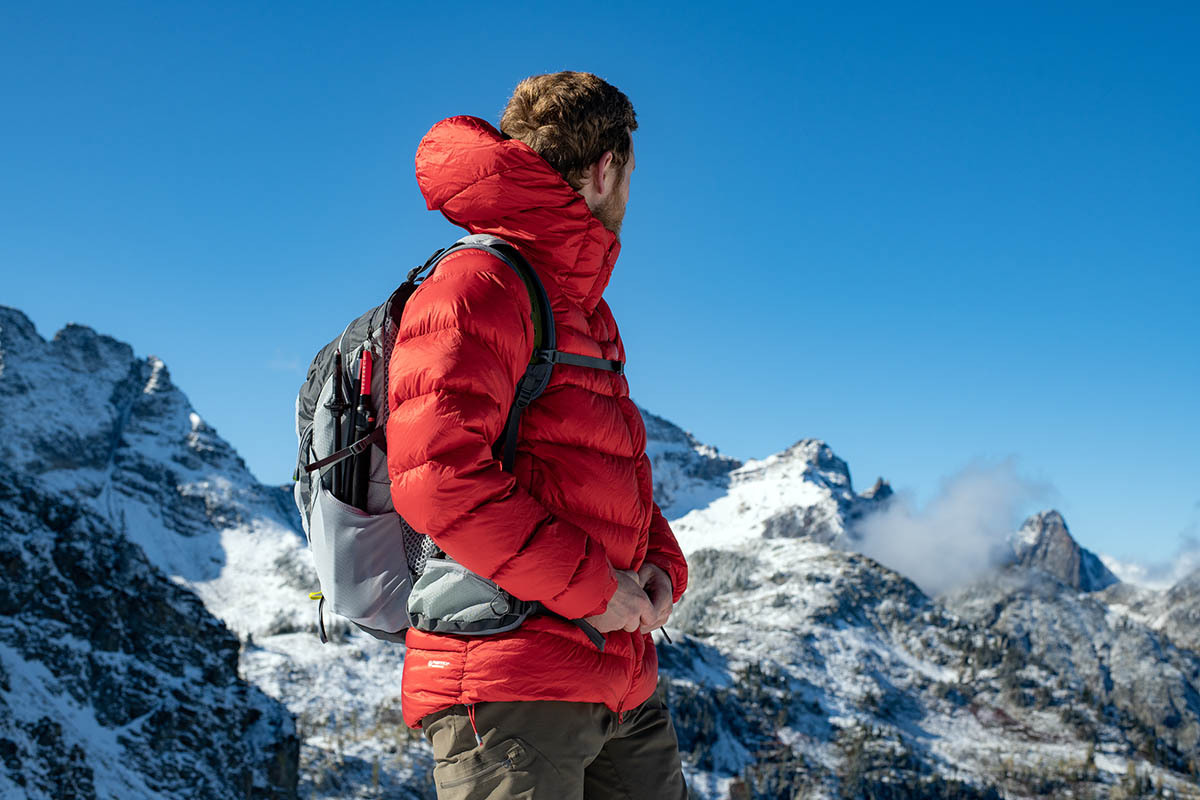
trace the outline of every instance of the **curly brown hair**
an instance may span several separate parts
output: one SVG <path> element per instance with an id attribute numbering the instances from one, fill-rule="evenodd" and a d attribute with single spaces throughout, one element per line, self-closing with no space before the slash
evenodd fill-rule
<path id="1" fill-rule="evenodd" d="M 500 121 L 500 130 L 509 137 L 526 143 L 556 169 L 574 189 L 580 189 L 587 167 L 599 160 L 606 151 L 612 151 L 618 176 L 622 174 L 631 152 L 630 132 L 638 128 L 633 105 L 625 94 L 594 74 L 582 72 L 564 71 L 525 78 L 517 85 Z"/>

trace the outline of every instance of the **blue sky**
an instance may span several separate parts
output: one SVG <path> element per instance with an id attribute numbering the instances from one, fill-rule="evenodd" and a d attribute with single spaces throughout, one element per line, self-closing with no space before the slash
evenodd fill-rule
<path id="1" fill-rule="evenodd" d="M 418 196 L 411 162 L 420 135 L 442 117 L 468 112 L 495 121 L 515 83 L 526 75 L 567 68 L 595 71 L 627 92 L 639 112 L 638 162 L 617 270 L 607 296 L 626 338 L 634 399 L 738 458 L 764 456 L 806 436 L 825 439 L 850 465 L 859 489 L 883 475 L 924 503 L 967 464 L 1014 458 L 1021 475 L 1054 488 L 1028 507 L 1058 506 L 1085 545 L 1124 558 L 1168 560 L 1200 517 L 1200 325 L 1195 314 L 1200 285 L 1200 26 L 1195 5 L 1023 4 L 654 4 L 456 4 L 451 12 L 399 3 L 38 4 L 0 8 L 0 302 L 26 310 L 47 337 L 68 321 L 80 321 L 166 359 L 175 380 L 264 481 L 286 481 L 294 455 L 290 405 L 310 356 L 349 318 L 385 297 L 407 269 L 457 233 Z"/>

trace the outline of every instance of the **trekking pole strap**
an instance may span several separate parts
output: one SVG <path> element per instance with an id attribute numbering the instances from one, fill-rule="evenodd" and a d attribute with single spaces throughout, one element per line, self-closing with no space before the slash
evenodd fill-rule
<path id="1" fill-rule="evenodd" d="M 376 428 L 364 437 L 322 459 L 305 466 L 305 472 L 309 473 L 340 462 L 352 456 L 359 455 L 372 445 L 381 443 L 387 431 L 384 425 Z"/>
<path id="2" fill-rule="evenodd" d="M 603 652 L 606 642 L 604 635 L 599 632 L 594 626 L 582 619 L 568 620 L 579 627 L 600 652 Z"/>
<path id="3" fill-rule="evenodd" d="M 558 618 L 574 625 L 582 631 L 599 651 L 603 652 L 606 644 L 606 637 L 584 619 L 571 619 L 550 610 L 543 603 L 534 601 L 532 613 L 537 614 L 539 613 Z"/>

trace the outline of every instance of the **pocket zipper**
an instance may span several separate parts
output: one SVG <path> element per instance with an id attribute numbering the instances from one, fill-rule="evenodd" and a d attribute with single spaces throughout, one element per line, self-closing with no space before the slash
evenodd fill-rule
<path id="1" fill-rule="evenodd" d="M 507 757 L 502 761 L 488 766 L 470 774 L 457 778 L 453 780 L 440 782 L 439 786 L 446 789 L 479 779 L 505 768 L 513 768 L 513 762 L 511 757 Z"/>

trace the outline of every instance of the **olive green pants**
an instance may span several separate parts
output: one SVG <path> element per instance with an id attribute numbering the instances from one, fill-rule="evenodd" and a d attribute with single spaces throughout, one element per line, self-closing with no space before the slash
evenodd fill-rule
<path id="1" fill-rule="evenodd" d="M 433 772 L 439 800 L 686 800 L 688 795 L 681 768 L 676 735 L 661 694 L 657 693 L 639 707 L 625 712 L 621 718 L 602 704 L 544 701 L 479 703 L 474 705 L 474 730 L 466 707 L 460 704 L 422 719 L 423 733 L 431 743 L 436 762 Z M 483 745 L 476 744 L 476 729 Z"/>

